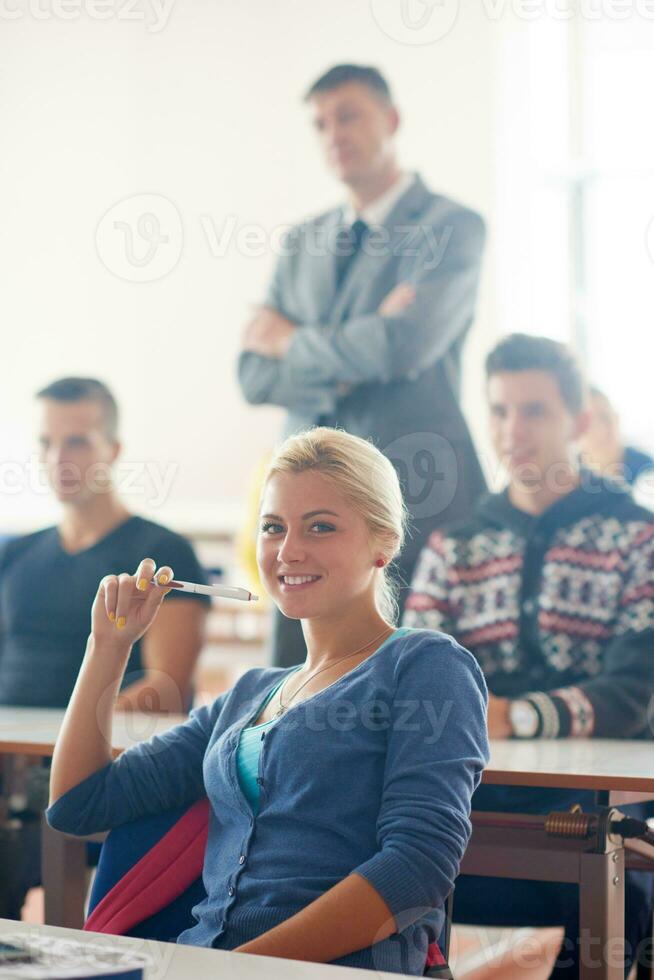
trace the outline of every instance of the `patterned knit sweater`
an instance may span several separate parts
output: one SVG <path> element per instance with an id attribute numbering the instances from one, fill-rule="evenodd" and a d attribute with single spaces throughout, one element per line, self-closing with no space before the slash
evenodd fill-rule
<path id="1" fill-rule="evenodd" d="M 527 697 L 536 708 L 540 719 L 537 736 L 653 737 L 654 731 L 654 514 L 636 505 L 623 485 L 600 479 L 583 470 L 581 485 L 536 518 L 512 506 L 507 492 L 482 499 L 473 519 L 459 527 L 433 533 L 418 562 L 403 623 L 450 633 L 476 656 L 493 695 L 510 698 Z"/>

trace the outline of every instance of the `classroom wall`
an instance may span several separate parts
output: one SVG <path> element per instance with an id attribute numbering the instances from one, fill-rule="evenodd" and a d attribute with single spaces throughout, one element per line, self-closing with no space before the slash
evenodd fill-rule
<path id="1" fill-rule="evenodd" d="M 341 191 L 324 169 L 300 99 L 303 89 L 331 63 L 348 60 L 378 64 L 389 76 L 404 117 L 400 143 L 404 164 L 419 169 L 431 185 L 480 210 L 493 225 L 493 148 L 495 52 L 499 28 L 480 5 L 445 4 L 436 17 L 456 17 L 448 32 L 446 19 L 431 23 L 437 38 L 396 21 L 397 4 L 379 0 L 285 0 L 273 4 L 266 0 L 139 0 L 128 8 L 123 0 L 107 0 L 103 7 L 90 0 L 18 0 L 1 15 L 0 169 L 0 264 L 3 271 L 0 317 L 4 337 L 0 389 L 0 520 L 5 527 L 33 528 L 56 513 L 36 471 L 33 455 L 33 390 L 57 376 L 70 373 L 97 375 L 109 383 L 122 403 L 124 443 L 123 492 L 133 509 L 187 528 L 222 527 L 238 520 L 248 477 L 258 457 L 274 442 L 281 420 L 278 410 L 249 408 L 242 402 L 234 371 L 240 333 L 250 306 L 260 300 L 273 263 L 275 244 L 284 225 L 340 201 Z M 477 324 L 466 354 L 465 404 L 477 432 L 482 435 L 480 361 L 494 334 L 491 277 L 494 243 L 491 233 Z M 144 238 L 128 240 L 140 215 Z"/>

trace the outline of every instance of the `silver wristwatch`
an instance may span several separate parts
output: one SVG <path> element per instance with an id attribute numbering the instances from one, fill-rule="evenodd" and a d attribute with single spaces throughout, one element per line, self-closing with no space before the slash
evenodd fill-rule
<path id="1" fill-rule="evenodd" d="M 539 726 L 540 716 L 536 708 L 530 701 L 522 699 L 511 701 L 509 708 L 509 720 L 515 737 L 522 738 L 532 738 L 536 736 Z"/>

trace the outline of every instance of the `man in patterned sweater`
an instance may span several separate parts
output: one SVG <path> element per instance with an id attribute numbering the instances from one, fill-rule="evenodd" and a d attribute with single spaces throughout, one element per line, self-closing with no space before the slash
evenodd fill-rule
<path id="1" fill-rule="evenodd" d="M 482 499 L 473 518 L 461 525 L 433 533 L 416 568 L 403 624 L 449 632 L 475 654 L 484 671 L 490 692 L 488 719 L 490 737 L 651 737 L 654 714 L 654 514 L 634 504 L 627 487 L 577 467 L 573 446 L 587 424 L 581 372 L 567 349 L 550 339 L 517 334 L 505 338 L 489 355 L 486 366 L 492 444 L 510 479 L 505 491 Z M 457 883 L 456 920 L 511 925 L 566 924 L 566 940 L 553 977 L 577 976 L 578 898 L 573 885 L 463 877 Z M 593 805 L 592 793 L 482 786 L 474 796 L 473 809 L 545 812 L 579 802 L 587 809 Z M 626 887 L 626 936 L 632 955 L 648 932 L 652 903 L 652 876 L 629 872 Z"/>

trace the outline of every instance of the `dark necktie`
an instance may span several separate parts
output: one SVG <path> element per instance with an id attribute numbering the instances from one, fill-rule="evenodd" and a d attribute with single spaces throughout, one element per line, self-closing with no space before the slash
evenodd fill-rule
<path id="1" fill-rule="evenodd" d="M 355 258 L 360 251 L 368 229 L 367 223 L 360 219 L 356 219 L 350 227 L 341 229 L 337 237 L 336 270 L 336 288 L 339 289 L 345 280 L 349 269 Z"/>

